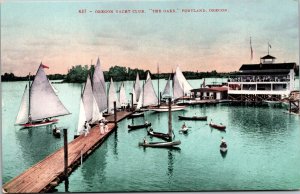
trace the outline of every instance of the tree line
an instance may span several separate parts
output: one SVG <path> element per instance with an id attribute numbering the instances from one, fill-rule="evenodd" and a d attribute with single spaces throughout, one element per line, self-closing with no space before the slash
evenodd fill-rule
<path id="1" fill-rule="evenodd" d="M 92 77 L 95 69 L 94 65 L 89 66 L 87 65 L 77 65 L 70 68 L 67 74 L 52 74 L 48 75 L 49 80 L 62 80 L 62 82 L 71 83 L 81 83 L 85 82 L 88 74 Z M 109 81 L 111 77 L 115 81 L 120 81 L 135 80 L 138 72 L 141 80 L 145 80 L 148 72 L 150 72 L 149 70 L 145 70 L 136 68 L 132 69 L 133 68 L 118 66 L 117 65 L 109 68 L 109 70 L 103 72 L 104 74 L 105 81 Z M 183 72 L 184 76 L 188 79 L 199 79 L 212 77 L 216 78 L 220 77 L 227 77 L 238 72 L 223 73 L 219 73 L 215 70 L 209 72 L 198 72 L 187 71 Z M 16 76 L 12 73 L 4 73 L 1 77 L 1 81 L 26 81 L 29 79 L 28 76 L 23 77 L 19 76 Z M 171 73 L 160 73 L 162 74 L 153 73 L 151 75 L 152 79 L 168 79 Z M 297 65 L 296 76 L 299 76 L 299 67 Z M 30 80 L 33 80 L 34 76 L 31 76 Z"/>

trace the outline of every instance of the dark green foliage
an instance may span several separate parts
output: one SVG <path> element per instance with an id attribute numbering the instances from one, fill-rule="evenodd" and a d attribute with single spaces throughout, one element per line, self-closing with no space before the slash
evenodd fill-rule
<path id="1" fill-rule="evenodd" d="M 72 66 L 72 68 L 68 70 L 68 72 L 64 81 L 64 82 L 81 83 L 85 82 L 87 78 L 87 76 L 89 72 L 88 66 L 87 65 L 83 66 L 79 65 L 75 65 L 77 66 Z"/>

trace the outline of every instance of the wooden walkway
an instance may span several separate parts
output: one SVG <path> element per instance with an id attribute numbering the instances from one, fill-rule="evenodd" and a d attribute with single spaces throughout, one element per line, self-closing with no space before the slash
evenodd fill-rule
<path id="1" fill-rule="evenodd" d="M 33 193 L 46 192 L 54 188 L 64 179 L 64 146 L 58 150 L 33 166 L 18 176 L 3 185 L 3 192 L 12 193 Z M 108 123 L 108 131 L 103 134 L 100 134 L 100 130 L 98 125 L 92 128 L 87 136 L 82 135 L 72 141 L 68 145 L 68 175 L 80 164 L 81 160 L 81 153 L 84 159 L 93 152 L 109 135 L 115 128 L 115 123 Z M 127 117 L 132 112 L 118 112 L 117 117 L 117 122 Z M 111 116 L 106 120 L 111 120 Z M 112 116 L 112 120 L 115 118 Z"/>

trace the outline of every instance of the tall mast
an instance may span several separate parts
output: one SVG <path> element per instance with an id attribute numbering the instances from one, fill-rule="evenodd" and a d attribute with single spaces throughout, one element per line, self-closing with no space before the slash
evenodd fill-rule
<path id="1" fill-rule="evenodd" d="M 158 80 L 158 106 L 160 106 L 160 96 L 159 83 L 159 64 L 157 64 L 157 68 Z"/>
<path id="2" fill-rule="evenodd" d="M 30 71 L 28 77 L 28 83 L 29 81 L 28 85 L 29 93 L 28 91 L 29 96 L 28 97 L 29 99 L 29 103 L 28 108 L 29 106 L 28 111 L 28 118 L 30 115 L 30 93 L 31 89 L 30 82 Z"/>
<path id="3" fill-rule="evenodd" d="M 169 115 L 168 122 L 168 134 L 171 142 L 172 140 L 172 121 L 171 106 L 171 98 L 168 98 L 168 115 L 169 113 L 168 117 Z"/>

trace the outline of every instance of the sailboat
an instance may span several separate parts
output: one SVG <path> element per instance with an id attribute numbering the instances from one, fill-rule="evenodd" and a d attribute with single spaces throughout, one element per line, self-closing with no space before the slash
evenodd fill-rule
<path id="1" fill-rule="evenodd" d="M 148 129 L 148 132 L 150 136 L 152 136 L 160 138 L 166 140 L 166 142 L 150 142 L 148 143 L 144 138 L 144 142 L 139 142 L 139 146 L 147 147 L 164 148 L 171 148 L 173 147 L 181 144 L 181 141 L 173 141 L 172 133 L 173 134 L 174 134 L 172 128 L 172 121 L 171 104 L 171 98 L 169 98 L 169 102 L 168 107 L 169 107 L 168 112 L 169 110 L 168 127 L 168 132 L 167 134 L 155 132 L 153 130 L 150 134 Z"/>
<path id="2" fill-rule="evenodd" d="M 77 131 L 75 132 L 74 139 L 83 134 L 85 129 L 86 116 L 84 108 L 84 106 L 82 98 L 80 100 L 79 118 L 78 121 Z"/>
<path id="3" fill-rule="evenodd" d="M 106 100 L 103 99 L 107 99 L 105 82 L 104 77 L 103 71 L 102 71 L 100 66 L 100 62 L 99 58 L 98 58 L 93 76 L 93 93 L 95 97 L 98 107 L 98 108 L 100 112 L 103 112 L 108 109 L 107 108 L 108 104 Z"/>
<path id="4" fill-rule="evenodd" d="M 108 95 L 108 106 L 107 110 L 109 114 L 112 114 L 114 111 L 114 102 L 116 102 L 116 108 L 120 108 L 120 104 L 118 100 L 117 95 L 113 81 L 112 77 L 111 79 Z"/>
<path id="5" fill-rule="evenodd" d="M 135 96 L 136 98 L 134 102 L 135 105 L 138 101 L 139 101 L 140 95 L 142 92 L 141 93 L 142 87 L 141 89 L 139 75 L 137 72 L 136 80 L 134 86 L 134 94 L 137 96 Z"/>
<path id="6" fill-rule="evenodd" d="M 173 98 L 175 99 L 179 98 L 183 96 L 184 92 L 180 84 L 178 79 L 177 78 L 176 73 L 173 77 Z M 150 107 L 147 109 L 157 112 L 167 112 L 168 110 L 168 105 L 159 105 L 157 106 Z M 163 92 L 162 97 L 169 98 L 171 97 L 170 77 L 168 81 L 166 84 L 165 88 Z M 171 111 L 178 111 L 183 110 L 187 107 L 184 106 L 176 105 L 171 105 Z"/>
<path id="7" fill-rule="evenodd" d="M 70 114 L 70 113 L 65 107 L 60 100 L 53 89 L 45 73 L 44 68 L 49 68 L 41 63 L 38 69 L 35 77 L 32 83 L 27 85 L 25 87 L 25 91 L 24 91 L 20 107 L 15 124 L 19 125 L 25 128 L 44 126 L 59 122 L 58 119 L 51 119 L 54 117 L 62 116 Z"/>
<path id="8" fill-rule="evenodd" d="M 119 98 L 120 106 L 125 109 L 125 108 L 127 105 L 127 100 L 125 88 L 124 82 L 121 84 Z"/>

